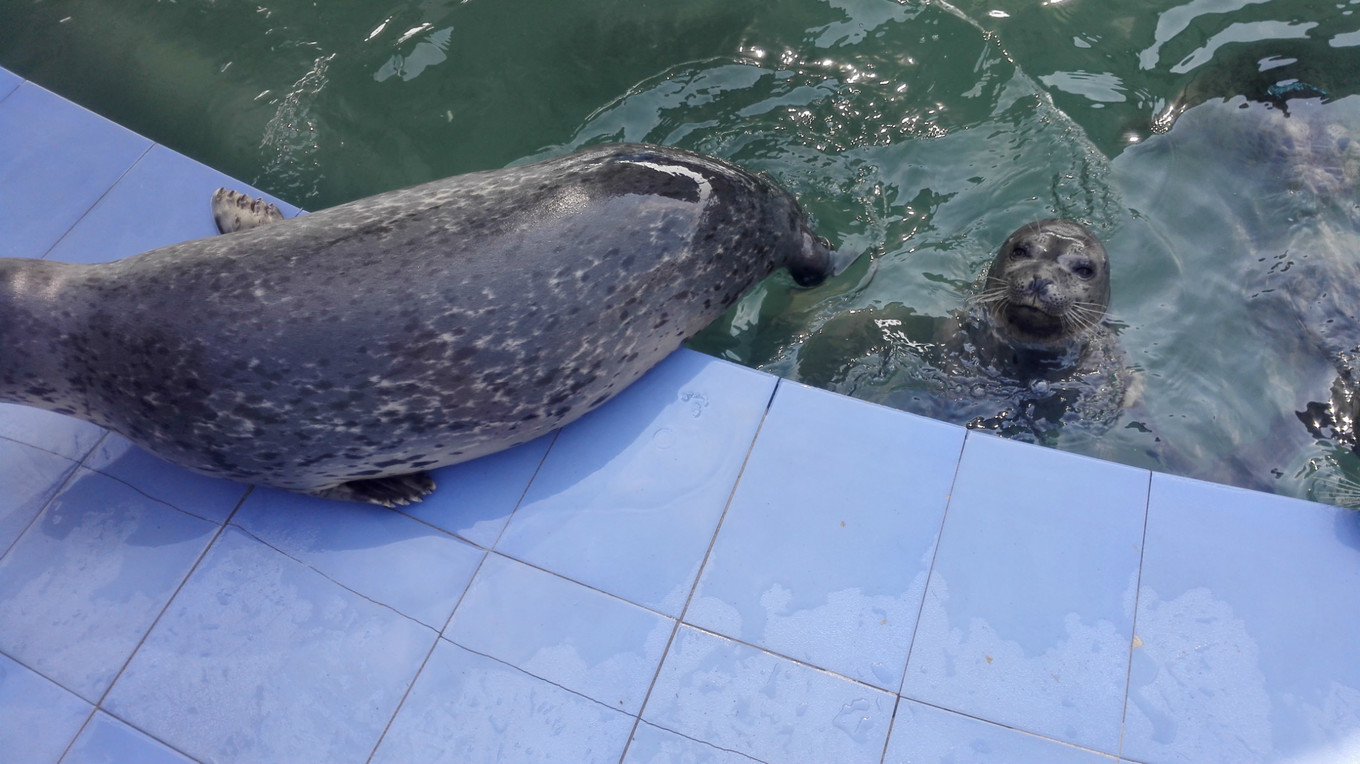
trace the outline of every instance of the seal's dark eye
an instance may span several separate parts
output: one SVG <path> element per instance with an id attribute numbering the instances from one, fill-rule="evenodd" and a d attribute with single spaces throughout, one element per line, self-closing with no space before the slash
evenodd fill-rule
<path id="1" fill-rule="evenodd" d="M 1089 279 L 1095 276 L 1096 270 L 1092 265 L 1083 263 L 1073 267 L 1072 272 L 1080 278 L 1083 279 Z"/>
<path id="2" fill-rule="evenodd" d="M 1011 251 L 1011 257 L 1014 259 L 1026 259 L 1030 257 L 1031 253 L 1029 246 L 1022 243 L 1014 246 Z"/>

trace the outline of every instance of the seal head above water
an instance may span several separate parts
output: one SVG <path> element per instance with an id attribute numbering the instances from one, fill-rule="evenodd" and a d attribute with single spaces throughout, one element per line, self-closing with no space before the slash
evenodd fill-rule
<path id="1" fill-rule="evenodd" d="M 0 399 L 70 414 L 114 430 L 163 458 L 201 473 L 321 496 L 391 505 L 416 501 L 434 487 L 424 471 L 499 451 L 561 427 L 610 399 L 728 308 L 755 283 L 782 266 L 802 285 L 815 285 L 837 270 L 836 258 L 813 232 L 795 199 L 768 179 L 711 157 L 672 148 L 619 143 L 528 165 L 454 177 L 288 219 L 230 193 L 218 194 L 215 215 L 234 233 L 178 244 L 98 266 L 0 258 Z"/>
<path id="2" fill-rule="evenodd" d="M 1066 349 L 1098 327 L 1108 308 L 1110 289 L 1108 256 L 1102 243 L 1086 228 L 1073 220 L 1047 219 L 1024 225 L 1011 234 L 1000 247 L 989 268 L 983 291 L 974 299 L 987 310 L 992 329 L 1001 341 L 1015 348 L 1046 350 Z"/>

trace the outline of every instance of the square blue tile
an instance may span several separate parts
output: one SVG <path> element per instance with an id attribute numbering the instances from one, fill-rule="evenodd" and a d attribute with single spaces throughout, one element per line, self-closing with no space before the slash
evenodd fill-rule
<path id="1" fill-rule="evenodd" d="M 1149 472 L 972 432 L 968 434 L 902 689 L 903 696 L 1099 751 L 1117 754 L 1133 627 L 1133 610 L 1147 502 Z"/>
<path id="2" fill-rule="evenodd" d="M 444 635 L 457 644 L 509 664 L 542 679 L 628 713 L 638 713 L 674 629 L 675 621 L 624 601 L 494 554 L 488 556 Z"/>
<path id="3" fill-rule="evenodd" d="M 525 444 L 471 461 L 432 471 L 437 487 L 436 491 L 417 504 L 402 508 L 403 512 L 487 548 L 495 544 L 514 510 L 518 505 L 556 435 L 552 433 Z"/>
<path id="4" fill-rule="evenodd" d="M 757 760 L 735 752 L 726 750 L 682 736 L 641 721 L 635 731 L 622 764 L 761 764 Z"/>
<path id="5" fill-rule="evenodd" d="M 4 489 L 0 494 L 0 557 L 4 554 L 19 537 L 75 468 L 77 463 L 59 456 L 11 441 L 0 439 L 0 484 Z"/>
<path id="6" fill-rule="evenodd" d="M 710 630 L 896 693 L 899 689 L 935 545 L 966 430 L 782 381 L 723 522 L 685 620 Z"/>
<path id="7" fill-rule="evenodd" d="M 82 460 L 107 433 L 103 428 L 71 417 L 31 407 L 5 403 L 0 403 L 0 437 L 7 438 L 78 461 Z"/>
<path id="8" fill-rule="evenodd" d="M 82 465 L 125 482 L 144 493 L 184 511 L 219 524 L 224 523 L 243 498 L 249 486 L 237 482 L 204 476 L 171 464 L 133 444 L 118 434 L 110 432 L 88 456 Z"/>
<path id="9" fill-rule="evenodd" d="M 1141 585 L 1122 756 L 1151 762 L 1360 761 L 1360 603 L 1360 512 L 1159 475 L 1153 481 Z"/>
<path id="10" fill-rule="evenodd" d="M 0 68 L 0 100 L 2 100 L 13 92 L 24 81 L 20 77 L 5 69 Z"/>
<path id="11" fill-rule="evenodd" d="M 953 764 L 1010 764 L 1014 762 L 1041 762 L 1045 764 L 1115 764 L 1116 758 L 1075 747 L 904 699 L 897 709 L 883 764 L 912 764 L 918 762 L 949 762 Z"/>
<path id="12" fill-rule="evenodd" d="M 256 196 L 266 196 L 257 190 L 239 183 L 228 176 L 157 144 L 141 158 L 45 257 L 52 260 L 89 263 L 110 261 L 179 242 L 218 235 L 211 211 L 210 198 L 215 189 L 224 186 Z M 279 205 L 286 217 L 297 214 L 297 208 L 267 196 Z"/>
<path id="13" fill-rule="evenodd" d="M 234 517 L 233 522 L 273 547 L 298 560 L 345 587 L 437 630 L 442 629 L 485 555 L 483 550 L 393 510 L 378 506 L 320 499 L 273 489 L 256 488 Z"/>
<path id="14" fill-rule="evenodd" d="M 365 599 L 230 526 L 220 536 L 133 657 L 102 705 L 107 711 L 192 757 L 200 760 L 365 762 L 433 645 L 435 632 L 385 607 Z"/>
<path id="15" fill-rule="evenodd" d="M 47 252 L 151 146 L 151 142 L 31 83 L 24 83 L 0 103 L 0 144 L 6 148 L 0 155 L 0 208 L 6 212 L 0 219 L 0 242 L 4 242 L 8 257 L 39 257 Z"/>
<path id="16" fill-rule="evenodd" d="M 628 715 L 441 639 L 372 758 L 373 764 L 507 762 L 518 764 L 613 764 L 619 761 L 635 719 Z"/>
<path id="17" fill-rule="evenodd" d="M 92 705 L 7 657 L 0 655 L 0 751 L 5 761 L 39 764 L 56 763 L 93 711 Z"/>
<path id="18" fill-rule="evenodd" d="M 171 749 L 103 712 L 99 712 L 90 721 L 60 763 L 67 764 L 192 764 L 192 760 Z"/>
<path id="19" fill-rule="evenodd" d="M 506 554 L 675 617 L 683 607 L 776 384 L 773 377 L 681 349 L 608 404 L 561 431 L 518 510 L 514 514 L 496 548 Z"/>
<path id="20" fill-rule="evenodd" d="M 642 720 L 692 739 L 768 762 L 849 764 L 881 761 L 896 696 L 687 626 L 681 627 L 666 657 L 642 715 Z"/>
<path id="21" fill-rule="evenodd" d="M 0 650 L 56 681 L 87 700 L 98 701 L 211 540 L 218 527 L 164 505 L 111 478 L 81 469 L 0 562 Z"/>

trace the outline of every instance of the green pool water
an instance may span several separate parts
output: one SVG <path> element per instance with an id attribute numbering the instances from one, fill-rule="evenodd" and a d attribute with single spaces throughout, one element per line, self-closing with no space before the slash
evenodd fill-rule
<path id="1" fill-rule="evenodd" d="M 1360 459 L 1332 431 L 1310 432 L 1296 413 L 1326 402 L 1338 369 L 1310 326 L 1349 327 L 1348 296 L 1360 304 L 1360 238 L 1350 136 L 1360 134 L 1360 2 L 1297 0 L 962 0 L 954 4 L 881 0 L 457 1 L 320 2 L 301 0 L 6 0 L 0 4 L 0 64 L 154 139 L 311 210 L 449 174 L 505 166 L 605 141 L 651 141 L 705 151 L 769 173 L 797 194 L 828 239 L 869 256 L 829 285 L 803 292 L 779 275 L 764 283 L 692 343 L 704 352 L 893 407 L 968 421 L 921 373 L 920 339 L 888 336 L 885 321 L 940 318 L 960 309 L 1001 239 L 1025 221 L 1058 215 L 1082 220 L 1107 242 L 1113 273 L 1112 323 L 1143 386 L 1141 397 L 1111 424 L 1066 419 L 1002 428 L 1007 435 L 1141 466 L 1294 495 L 1348 502 L 1335 486 L 1360 476 Z M 1300 284 L 1328 284 L 1331 303 L 1309 313 L 1278 299 Z"/>

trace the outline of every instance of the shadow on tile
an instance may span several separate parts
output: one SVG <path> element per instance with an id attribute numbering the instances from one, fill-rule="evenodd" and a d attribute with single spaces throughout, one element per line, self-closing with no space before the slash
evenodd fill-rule
<path id="1" fill-rule="evenodd" d="M 233 523 L 271 546 L 313 568 L 343 586 L 437 630 L 442 629 L 485 555 L 485 551 L 399 512 L 379 506 L 321 499 L 274 489 L 256 488 L 233 518 Z"/>
<path id="2" fill-rule="evenodd" d="M 167 462 L 135 445 L 116 433 L 110 432 L 86 458 L 84 466 L 120 480 L 146 494 L 191 514 L 219 524 L 224 523 L 249 489 L 247 485 L 227 480 L 203 476 Z"/>

